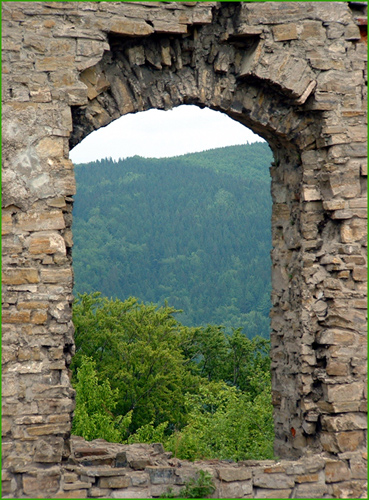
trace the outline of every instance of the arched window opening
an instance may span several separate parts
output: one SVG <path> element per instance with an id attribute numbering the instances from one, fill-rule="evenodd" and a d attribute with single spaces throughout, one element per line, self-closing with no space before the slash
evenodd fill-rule
<path id="1" fill-rule="evenodd" d="M 88 439 L 99 437 L 114 441 L 164 441 L 169 449 L 177 447 L 182 458 L 272 458 L 273 429 L 270 396 L 269 358 L 268 354 L 270 295 L 271 204 L 269 167 L 273 157 L 267 143 L 240 124 L 220 112 L 182 105 L 171 112 L 153 110 L 123 117 L 88 137 L 70 153 L 75 166 L 77 191 L 74 209 L 74 241 L 73 258 L 77 299 L 74 309 L 77 352 L 72 365 L 78 398 L 73 430 Z M 265 423 L 259 442 L 250 447 L 250 437 L 257 425 L 257 419 Z M 110 420 L 104 410 L 88 408 L 92 393 L 109 408 Z M 230 438 L 227 447 L 212 438 L 217 428 Z M 192 427 L 201 414 L 204 418 L 202 430 Z M 201 441 L 199 437 L 206 427 L 208 435 Z M 197 450 L 191 450 L 193 440 L 198 441 Z M 100 423 L 107 418 L 104 429 Z"/>

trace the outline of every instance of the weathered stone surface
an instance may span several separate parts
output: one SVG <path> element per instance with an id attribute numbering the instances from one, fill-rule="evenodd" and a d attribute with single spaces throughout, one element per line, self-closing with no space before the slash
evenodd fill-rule
<path id="1" fill-rule="evenodd" d="M 38 283 L 40 280 L 38 270 L 33 268 L 3 268 L 2 273 L 2 283 L 6 285 L 6 284 L 17 285 L 29 283 Z"/>
<path id="2" fill-rule="evenodd" d="M 45 470 L 68 456 L 68 441 L 64 442 L 74 405 L 67 374 L 72 348 L 71 308 L 73 282 L 69 249 L 73 246 L 71 207 L 76 187 L 68 150 L 88 134 L 127 113 L 155 108 L 168 110 L 185 102 L 216 109 L 250 127 L 268 141 L 275 157 L 271 169 L 273 206 L 272 227 L 272 360 L 276 455 L 296 458 L 323 450 L 347 464 L 341 454 L 358 452 L 365 446 L 363 412 L 366 408 L 365 362 L 366 304 L 366 101 L 366 47 L 357 20 L 365 17 L 365 7 L 345 2 L 240 2 L 31 2 L 24 4 L 3 1 L 3 105 L 2 109 L 3 155 L 3 361 L 7 371 L 3 407 L 5 441 L 3 446 L 5 495 L 24 497 L 23 478 L 29 491 L 37 487 L 29 471 L 9 472 L 9 466 L 38 463 L 41 485 Z M 360 462 L 349 464 L 354 478 L 325 486 L 320 461 L 315 454 L 316 469 L 309 461 L 270 466 L 260 463 L 254 492 L 250 491 L 252 479 L 236 479 L 236 473 L 248 478 L 251 470 L 217 463 L 229 495 L 274 497 L 276 489 L 286 496 L 362 496 L 363 484 Z M 98 481 L 123 477 L 119 466 L 104 475 L 78 474 L 74 489 L 63 491 L 60 483 L 51 496 L 69 498 L 73 491 L 77 497 L 94 496 L 160 495 L 172 482 L 177 492 L 187 477 L 193 477 L 193 469 L 147 457 L 147 449 L 129 456 L 121 447 L 118 454 L 94 456 L 95 464 L 107 461 L 118 466 L 125 455 L 125 467 L 130 469 L 132 485 L 119 488 L 98 488 Z M 41 416 L 41 420 L 19 422 L 24 417 Z M 32 401 L 25 399 L 26 387 L 32 388 Z M 88 489 L 86 476 L 96 483 Z M 92 460 L 92 455 L 75 460 Z"/>
<path id="3" fill-rule="evenodd" d="M 17 222 L 17 227 L 22 231 L 38 231 L 65 229 L 65 223 L 63 215 L 61 211 L 39 212 L 34 211 L 30 211 L 24 214 L 19 214 Z"/>
<path id="4" fill-rule="evenodd" d="M 32 234 L 29 243 L 29 252 L 32 254 L 43 254 L 41 253 L 52 254 L 59 253 L 65 256 L 66 250 L 65 243 L 63 237 L 57 232 L 53 233 L 49 232 L 37 232 L 39 233 Z"/>
<path id="5" fill-rule="evenodd" d="M 350 479 L 351 475 L 350 471 L 348 467 L 344 462 L 340 461 L 333 461 L 331 462 L 327 462 L 325 470 L 326 480 L 328 483 L 344 481 L 345 480 Z"/>
<path id="6" fill-rule="evenodd" d="M 130 486 L 131 486 L 131 481 L 129 477 L 127 476 L 119 476 L 117 477 L 104 477 L 100 478 L 99 485 L 100 488 L 126 488 Z"/>
<path id="7" fill-rule="evenodd" d="M 267 474 L 259 474 L 254 476 L 253 481 L 254 485 L 261 488 L 265 488 L 282 489 L 291 488 L 294 486 L 295 482 L 293 478 L 289 476 L 282 474 Z"/>
<path id="8" fill-rule="evenodd" d="M 361 429 L 367 429 L 367 416 L 364 414 L 345 414 L 337 416 L 332 416 L 322 415 L 322 425 L 324 430 L 333 431 L 343 431 Z"/>
<path id="9" fill-rule="evenodd" d="M 251 471 L 243 468 L 219 468 L 218 471 L 218 478 L 222 481 L 228 482 L 237 481 L 241 481 L 251 479 Z"/>
<path id="10" fill-rule="evenodd" d="M 247 495 L 251 494 L 253 490 L 252 483 L 251 481 L 244 481 L 238 482 L 222 483 L 219 487 L 219 491 L 221 498 L 243 498 Z"/>

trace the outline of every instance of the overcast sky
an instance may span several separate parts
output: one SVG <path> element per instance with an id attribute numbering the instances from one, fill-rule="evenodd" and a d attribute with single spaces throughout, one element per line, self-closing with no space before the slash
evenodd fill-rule
<path id="1" fill-rule="evenodd" d="M 75 163 L 87 162 L 107 157 L 115 159 L 130 157 L 136 155 L 144 157 L 167 157 L 232 145 L 245 144 L 249 142 L 261 141 L 262 139 L 244 126 L 222 113 L 211 110 L 207 108 L 201 109 L 196 106 L 180 106 L 169 111 L 153 110 L 126 115 L 113 122 L 109 126 L 101 128 L 88 136 L 70 152 L 70 158 Z"/>

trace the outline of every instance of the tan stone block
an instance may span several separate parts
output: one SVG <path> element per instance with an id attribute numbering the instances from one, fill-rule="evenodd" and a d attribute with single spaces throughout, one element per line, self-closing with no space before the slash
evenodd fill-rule
<path id="1" fill-rule="evenodd" d="M 59 476 L 44 476 L 40 475 L 35 477 L 24 474 L 22 478 L 23 489 L 25 494 L 30 496 L 37 497 L 40 495 L 40 491 L 46 498 L 49 494 L 58 492 L 59 486 Z"/>
<path id="2" fill-rule="evenodd" d="M 31 319 L 31 323 L 40 325 L 41 324 L 45 324 L 47 321 L 47 317 L 48 319 L 47 313 L 43 311 L 36 311 L 32 313 Z"/>
<path id="3" fill-rule="evenodd" d="M 345 222 L 341 227 L 341 239 L 343 243 L 350 243 L 361 240 L 362 238 L 366 238 L 367 234 L 367 221 L 360 219 L 355 219 Z"/>
<path id="4" fill-rule="evenodd" d="M 356 281 L 367 281 L 368 276 L 367 275 L 368 271 L 367 268 L 363 267 L 355 267 L 352 272 L 353 279 Z"/>
<path id="5" fill-rule="evenodd" d="M 17 223 L 17 227 L 23 231 L 42 231 L 64 229 L 65 227 L 65 223 L 62 211 L 51 210 L 50 212 L 44 212 L 30 211 L 26 213 L 19 214 Z"/>
<path id="6" fill-rule="evenodd" d="M 243 498 L 248 495 L 252 494 L 253 488 L 251 479 L 250 481 L 234 482 L 226 483 L 228 482 L 222 483 L 219 487 L 219 493 L 221 498 Z"/>
<path id="7" fill-rule="evenodd" d="M 295 481 L 298 483 L 304 483 L 317 482 L 319 479 L 319 474 L 306 474 L 304 475 L 300 475 L 295 478 Z"/>
<path id="8" fill-rule="evenodd" d="M 303 190 L 303 200 L 306 201 L 314 201 L 321 200 L 322 198 L 318 188 L 314 187 L 304 187 Z"/>
<path id="9" fill-rule="evenodd" d="M 60 68 L 67 69 L 73 69 L 75 62 L 75 55 L 66 55 L 62 56 L 58 55 L 59 56 L 48 56 L 40 57 L 36 60 L 35 67 L 36 71 L 48 71 L 46 72 L 60 71 Z"/>
<path id="10" fill-rule="evenodd" d="M 273 489 L 264 489 L 255 488 L 254 490 L 255 498 L 264 498 L 277 499 L 290 498 L 291 493 L 293 489 L 281 489 L 277 490 Z"/>
<path id="11" fill-rule="evenodd" d="M 110 495 L 111 491 L 110 489 L 103 489 L 95 487 L 91 487 L 88 491 L 89 498 L 109 498 L 109 493 Z"/>
<path id="12" fill-rule="evenodd" d="M 47 269 L 41 269 L 41 278 L 42 282 L 47 283 L 53 283 L 62 284 L 68 283 L 68 284 L 72 282 L 72 272 L 70 268 L 63 269 L 57 268 L 51 268 Z"/>
<path id="13" fill-rule="evenodd" d="M 323 384 L 323 391 L 326 401 L 331 402 L 339 403 L 340 402 L 348 401 L 348 402 L 361 400 L 363 396 L 364 382 L 351 382 L 353 383 L 331 385 Z"/>
<path id="14" fill-rule="evenodd" d="M 47 201 L 48 206 L 56 208 L 65 208 L 66 206 L 65 198 L 64 196 L 60 196 L 60 197 L 53 198 L 48 200 Z"/>
<path id="15" fill-rule="evenodd" d="M 309 39 L 308 40 L 319 38 L 318 39 L 324 40 L 326 37 L 326 33 L 325 29 L 320 21 L 304 21 L 302 24 L 302 31 L 300 37 L 303 40 Z"/>
<path id="16" fill-rule="evenodd" d="M 2 284 L 16 285 L 34 283 L 39 283 L 40 279 L 39 278 L 38 270 L 31 268 L 4 268 L 2 272 Z"/>
<path id="17" fill-rule="evenodd" d="M 318 336 L 318 340 L 320 344 L 333 345 L 352 345 L 356 342 L 357 334 L 349 330 L 337 329 L 331 328 L 333 329 L 327 329 L 322 331 Z"/>
<path id="18" fill-rule="evenodd" d="M 345 431 L 363 429 L 367 429 L 367 422 L 366 415 L 360 414 L 345 414 L 337 416 L 331 416 L 323 415 L 321 418 L 322 426 L 323 430 L 332 431 Z"/>
<path id="19" fill-rule="evenodd" d="M 289 24 L 285 24 L 277 25 L 272 28 L 274 39 L 276 41 L 281 41 L 297 39 L 298 38 L 297 29 L 297 24 L 295 23 L 287 23 Z"/>
<path id="20" fill-rule="evenodd" d="M 100 478 L 99 483 L 99 487 L 102 488 L 126 488 L 130 486 L 131 486 L 131 481 L 129 477 L 127 476 L 120 476 L 116 477 L 104 477 Z"/>
<path id="21" fill-rule="evenodd" d="M 48 424 L 40 425 L 32 427 L 33 426 L 27 426 L 26 431 L 27 429 L 27 433 L 31 436 L 38 436 L 62 434 L 67 432 L 70 430 L 70 426 L 66 424 L 56 423 L 58 424 Z"/>
<path id="22" fill-rule="evenodd" d="M 263 488 L 284 489 L 291 488 L 294 486 L 295 482 L 293 478 L 281 473 L 275 474 L 255 474 L 253 482 L 255 486 Z"/>
<path id="23" fill-rule="evenodd" d="M 218 478 L 222 481 L 228 482 L 235 481 L 241 481 L 251 479 L 252 475 L 251 470 L 244 468 L 240 467 L 234 468 L 236 467 L 232 467 L 227 468 L 219 468 L 217 469 L 218 473 Z"/>
<path id="24" fill-rule="evenodd" d="M 350 466 L 352 479 L 367 479 L 367 473 L 368 473 L 366 460 L 364 463 L 364 461 L 350 460 Z"/>
<path id="25" fill-rule="evenodd" d="M 35 360 L 37 361 L 41 360 L 41 354 L 39 349 L 37 348 L 26 348 L 20 347 L 18 350 L 18 359 L 19 361 L 30 360 Z"/>
<path id="26" fill-rule="evenodd" d="M 12 221 L 12 214 L 10 213 L 5 213 L 2 213 L 2 220 L 1 225 L 2 235 L 10 234 L 12 231 L 13 224 Z"/>
<path id="27" fill-rule="evenodd" d="M 93 484 L 90 482 L 76 481 L 76 482 L 69 484 L 65 484 L 64 487 L 64 491 L 73 491 L 78 490 L 83 488 L 87 489 Z"/>
<path id="28" fill-rule="evenodd" d="M 326 210 L 332 211 L 335 210 L 340 210 L 345 208 L 347 203 L 345 200 L 337 199 L 332 199 L 334 200 L 324 201 L 323 202 L 323 208 Z"/>
<path id="29" fill-rule="evenodd" d="M 304 483 L 296 485 L 294 492 L 294 498 L 312 499 L 313 498 L 323 498 L 327 492 L 328 488 L 325 484 L 313 483 Z"/>
<path id="30" fill-rule="evenodd" d="M 327 462 L 325 469 L 326 481 L 328 483 L 337 482 L 345 480 L 350 479 L 351 475 L 350 471 L 345 462 L 339 461 L 334 461 L 330 462 Z"/>
<path id="31" fill-rule="evenodd" d="M 26 323 L 30 322 L 30 311 L 14 311 L 4 310 L 2 313 L 2 321 L 4 324 L 9 323 L 18 324 Z"/>
<path id="32" fill-rule="evenodd" d="M 12 420 L 9 418 L 2 417 L 1 422 L 1 431 L 3 437 L 11 431 L 11 426 Z"/>
<path id="33" fill-rule="evenodd" d="M 39 233 L 32 234 L 30 239 L 29 246 L 29 252 L 32 254 L 53 254 L 58 253 L 66 255 L 66 249 L 64 239 L 59 233 L 43 232 L 37 232 Z"/>
<path id="34" fill-rule="evenodd" d="M 45 137 L 39 141 L 36 147 L 37 153 L 43 158 L 62 158 L 64 153 L 64 145 L 65 141 L 63 138 L 55 136 L 51 136 L 49 137 Z"/>
<path id="35" fill-rule="evenodd" d="M 148 24 L 144 21 L 138 21 L 132 20 L 125 18 L 127 19 L 116 19 L 109 23 L 109 32 L 122 35 L 133 36 L 139 36 L 148 35 L 154 32 L 154 28 Z"/>
<path id="36" fill-rule="evenodd" d="M 345 432 L 341 432 L 337 434 L 337 441 L 338 447 L 340 452 L 351 451 L 355 451 L 363 444 L 365 440 L 365 436 L 364 431 L 349 431 Z"/>
<path id="37" fill-rule="evenodd" d="M 17 309 L 21 310 L 26 309 L 32 309 L 30 310 L 36 309 L 47 310 L 49 306 L 49 302 L 37 301 L 29 301 L 27 302 L 18 302 L 17 307 Z"/>
<path id="38" fill-rule="evenodd" d="M 87 489 L 79 489 L 81 490 L 65 491 L 59 492 L 54 495 L 53 498 L 59 498 L 63 499 L 68 498 L 74 499 L 81 498 L 87 498 Z"/>
<path id="39" fill-rule="evenodd" d="M 2 364 L 5 364 L 12 361 L 15 361 L 17 357 L 17 352 L 15 347 L 8 347 L 4 345 L 3 347 L 2 345 L 1 354 Z"/>
<path id="40" fill-rule="evenodd" d="M 344 376 L 348 375 L 349 371 L 349 368 L 348 363 L 345 363 L 334 360 L 332 360 L 332 359 L 328 361 L 326 370 L 328 375 L 333 376 Z"/>

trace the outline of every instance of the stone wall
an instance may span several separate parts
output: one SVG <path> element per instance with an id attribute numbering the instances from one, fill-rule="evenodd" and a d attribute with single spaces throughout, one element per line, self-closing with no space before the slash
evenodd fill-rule
<path id="1" fill-rule="evenodd" d="M 272 220 L 272 368 L 276 455 L 289 461 L 306 455 L 333 462 L 342 472 L 343 484 L 324 490 L 326 496 L 358 496 L 363 487 L 366 433 L 366 165 L 366 79 L 365 6 L 359 2 L 248 3 L 184 2 L 6 2 L 2 4 L 3 178 L 2 218 L 3 284 L 3 424 L 3 495 L 13 497 L 54 496 L 66 494 L 61 478 L 70 457 L 70 431 L 74 400 L 68 369 L 74 348 L 71 314 L 73 277 L 72 266 L 72 211 L 75 182 L 68 150 L 91 132 L 123 115 L 153 108 L 168 109 L 181 104 L 193 104 L 221 111 L 265 137 L 274 152 L 274 162 L 271 168 L 273 207 Z M 327 465 L 322 465 L 316 483 L 328 485 Z M 301 497 L 303 488 L 289 486 L 292 495 Z M 244 496 L 261 495 L 247 485 Z"/>

